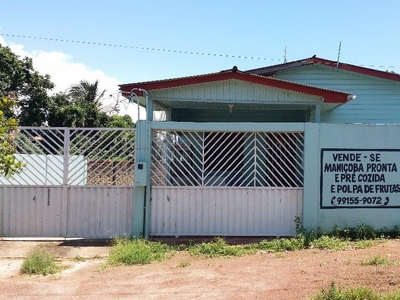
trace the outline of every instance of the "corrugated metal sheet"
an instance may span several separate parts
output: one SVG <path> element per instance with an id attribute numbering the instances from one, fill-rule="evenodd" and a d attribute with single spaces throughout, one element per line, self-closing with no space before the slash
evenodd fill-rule
<path id="1" fill-rule="evenodd" d="M 121 187 L 117 188 L 109 187 L 70 187 L 68 195 L 68 216 L 67 231 L 69 237 L 78 237 L 83 236 L 87 238 L 109 238 L 121 235 L 128 235 L 132 232 L 133 209 L 134 188 L 130 187 Z"/>
<path id="2" fill-rule="evenodd" d="M 62 236 L 62 211 L 63 205 L 62 201 L 63 187 L 13 187 L 7 186 L 0 188 L 0 223 L 0 235 L 10 237 L 58 237 Z"/>
<path id="3" fill-rule="evenodd" d="M 94 238 L 108 238 L 131 233 L 132 228 L 134 187 L 71 187 L 67 188 L 59 187 L 27 187 L 5 186 L 0 188 L 0 235 L 8 237 L 71 237 Z"/>
<path id="4" fill-rule="evenodd" d="M 215 187 L 152 187 L 151 222 L 150 234 L 157 236 L 188 236 L 192 235 L 205 236 L 209 235 L 214 236 L 291 236 L 296 234 L 294 219 L 296 215 L 302 215 L 302 188 L 253 188 Z"/>

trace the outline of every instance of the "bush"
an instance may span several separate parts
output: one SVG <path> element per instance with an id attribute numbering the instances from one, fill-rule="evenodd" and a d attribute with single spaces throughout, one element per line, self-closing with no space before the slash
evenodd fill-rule
<path id="1" fill-rule="evenodd" d="M 61 270 L 61 267 L 56 264 L 55 258 L 51 255 L 47 253 L 42 249 L 38 249 L 25 259 L 20 269 L 21 273 L 26 274 L 33 275 L 31 274 L 40 275 L 54 274 Z"/>
<path id="2" fill-rule="evenodd" d="M 324 236 L 322 236 L 315 240 L 311 241 L 311 246 L 315 248 L 318 248 L 324 250 L 344 250 L 348 248 L 350 243 L 342 239 L 336 237 L 332 237 L 323 235 Z"/>
<path id="3" fill-rule="evenodd" d="M 297 236 L 299 237 L 293 238 L 289 238 L 275 239 L 270 241 L 264 240 L 259 243 L 259 247 L 257 247 L 261 250 L 270 250 L 278 252 L 300 250 L 306 248 L 306 240 L 304 236 L 302 235 Z"/>
<path id="4" fill-rule="evenodd" d="M 142 239 L 132 239 L 116 238 L 113 245 L 112 249 L 108 258 L 108 262 L 113 265 L 125 264 L 127 265 L 148 264 L 154 261 L 160 261 L 166 258 L 167 253 L 171 252 L 171 248 L 167 245 L 159 242 L 152 242 Z"/>
<path id="5" fill-rule="evenodd" d="M 193 245 L 189 248 L 189 253 L 192 255 L 199 255 L 201 254 L 209 257 L 222 256 L 241 256 L 248 253 L 243 246 L 239 245 L 228 245 L 223 238 L 219 237 L 210 242 Z"/>
<path id="6" fill-rule="evenodd" d="M 379 255 L 375 255 L 371 257 L 370 257 L 367 259 L 362 260 L 361 263 L 362 265 L 371 266 L 385 266 L 390 265 L 392 264 L 388 258 L 387 257 L 383 257 Z"/>

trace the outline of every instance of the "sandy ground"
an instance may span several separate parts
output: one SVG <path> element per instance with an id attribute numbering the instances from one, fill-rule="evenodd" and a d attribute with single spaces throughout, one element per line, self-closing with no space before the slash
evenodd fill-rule
<path id="1" fill-rule="evenodd" d="M 92 244 L 81 245 L 56 242 L 10 242 L 0 241 L 0 299 L 176 299 L 306 299 L 323 288 L 328 288 L 332 282 L 341 287 L 356 286 L 369 286 L 379 291 L 386 292 L 400 289 L 400 240 L 390 240 L 364 250 L 352 250 L 333 252 L 314 249 L 283 253 L 262 253 L 241 257 L 208 258 L 202 257 L 191 257 L 185 252 L 176 253 L 171 259 L 149 265 L 133 266 L 103 267 L 110 247 Z M 31 276 L 18 274 L 22 259 L 36 247 L 43 247 L 57 256 L 62 264 L 68 267 L 59 274 L 44 276 Z M 368 259 L 377 255 L 388 258 L 393 264 L 386 266 L 366 266 L 361 264 L 362 260 Z"/>

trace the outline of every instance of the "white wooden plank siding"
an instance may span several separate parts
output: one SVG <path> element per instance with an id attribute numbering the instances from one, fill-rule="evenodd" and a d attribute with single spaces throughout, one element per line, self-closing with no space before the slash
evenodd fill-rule
<path id="1" fill-rule="evenodd" d="M 387 124 L 400 123 L 400 107 L 398 104 L 400 100 L 400 83 L 345 71 L 328 67 L 314 65 L 293 70 L 280 72 L 276 76 L 277 78 L 331 89 L 344 91 L 357 95 L 356 99 L 333 110 L 321 114 L 321 122 L 328 123 L 376 123 Z"/>
<path id="2" fill-rule="evenodd" d="M 151 234 L 157 236 L 178 236 L 182 235 L 191 236 L 290 236 L 296 235 L 294 217 L 302 214 L 302 188 L 270 188 L 198 187 L 175 187 L 153 187 L 151 205 Z"/>
<path id="3" fill-rule="evenodd" d="M 162 100 L 173 100 L 175 104 L 174 107 L 179 109 L 179 103 L 186 108 L 189 103 L 193 109 L 197 106 L 202 106 L 206 102 L 223 102 L 236 104 L 241 102 L 252 103 L 274 103 L 279 104 L 308 103 L 319 103 L 320 97 L 303 94 L 276 88 L 266 87 L 261 85 L 234 80 L 225 81 L 195 86 L 184 87 L 157 91 L 152 91 L 151 94 L 152 99 L 162 102 Z M 210 109 L 210 103 L 206 105 Z"/>

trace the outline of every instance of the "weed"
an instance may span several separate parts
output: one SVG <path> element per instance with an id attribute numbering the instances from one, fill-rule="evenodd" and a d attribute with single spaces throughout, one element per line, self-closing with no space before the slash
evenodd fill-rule
<path id="1" fill-rule="evenodd" d="M 340 229 L 337 225 L 334 227 L 331 233 L 323 235 L 321 230 L 318 228 L 307 233 L 303 228 L 301 222 L 300 217 L 296 215 L 295 220 L 298 235 L 293 238 L 283 238 L 271 240 L 264 240 L 258 243 L 242 245 L 228 245 L 224 239 L 220 237 L 206 243 L 196 244 L 192 241 L 187 244 L 180 244 L 173 246 L 169 246 L 159 242 L 153 242 L 142 239 L 116 238 L 108 259 L 108 264 L 147 264 L 153 261 L 159 261 L 165 259 L 175 251 L 187 251 L 191 255 L 204 255 L 208 257 L 223 256 L 239 256 L 253 254 L 259 252 L 278 252 L 293 251 L 310 248 L 337 251 L 349 249 L 363 249 L 380 242 L 383 236 L 391 237 L 400 236 L 400 228 L 395 226 L 393 230 L 389 230 L 385 228 L 378 231 L 367 225 L 362 224 L 357 227 Z"/>
<path id="2" fill-rule="evenodd" d="M 73 256 L 73 261 L 78 262 L 82 262 L 86 260 L 85 258 L 78 255 L 74 257 Z"/>
<path id="3" fill-rule="evenodd" d="M 179 267 L 183 267 L 182 268 L 190 266 L 190 262 L 188 261 L 183 261 L 179 263 Z"/>
<path id="4" fill-rule="evenodd" d="M 299 236 L 299 234 L 304 234 L 305 232 L 305 230 L 303 226 L 302 227 L 301 217 L 298 215 L 296 215 L 294 219 L 295 226 L 296 232 Z"/>
<path id="5" fill-rule="evenodd" d="M 54 257 L 42 249 L 37 249 L 23 261 L 20 271 L 24 274 L 33 275 L 31 274 L 40 275 L 55 274 L 61 270 L 61 267 L 57 265 Z"/>
<path id="6" fill-rule="evenodd" d="M 332 237 L 326 236 L 325 235 L 311 242 L 311 246 L 317 248 L 324 250 L 335 250 L 335 251 L 348 249 L 350 242 L 347 241 L 336 237 Z"/>
<path id="7" fill-rule="evenodd" d="M 261 241 L 258 245 L 258 249 L 261 250 L 270 250 L 278 252 L 289 251 L 300 250 L 306 248 L 305 244 L 306 238 L 302 235 L 297 236 L 299 237 L 294 238 L 286 239 L 288 238 L 277 239 L 270 241 L 265 240 Z"/>
<path id="8" fill-rule="evenodd" d="M 361 261 L 361 264 L 367 266 L 384 266 L 391 265 L 392 263 L 387 257 L 383 257 L 379 255 L 375 255 L 373 256 Z"/>
<path id="9" fill-rule="evenodd" d="M 357 241 L 353 243 L 355 249 L 365 249 L 370 247 L 377 243 L 378 242 L 376 242 L 369 240 L 359 240 L 361 241 Z"/>
<path id="10" fill-rule="evenodd" d="M 152 242 L 142 239 L 130 239 L 116 238 L 113 245 L 108 258 L 108 263 L 114 265 L 124 264 L 128 265 L 143 264 L 148 264 L 154 261 L 160 261 L 166 258 L 167 254 L 171 252 L 171 248 L 167 245 L 159 242 Z"/>
<path id="11" fill-rule="evenodd" d="M 339 287 L 336 287 L 332 281 L 330 288 L 326 290 L 322 289 L 317 295 L 311 298 L 313 300 L 357 300 L 361 299 L 372 300 L 394 300 L 400 298 L 400 291 L 395 292 L 388 294 L 382 294 L 375 292 L 371 289 L 365 287 L 349 288 L 345 290 Z"/>
<path id="12" fill-rule="evenodd" d="M 197 255 L 201 254 L 209 257 L 222 256 L 241 256 L 245 254 L 249 254 L 249 252 L 254 253 L 256 250 L 247 249 L 241 245 L 228 245 L 223 238 L 219 237 L 210 242 L 198 244 L 196 245 L 190 246 L 188 250 L 191 255 Z"/>
<path id="13" fill-rule="evenodd" d="M 322 266 L 324 266 L 329 262 L 324 260 L 322 261 L 321 261 L 319 265 Z"/>

